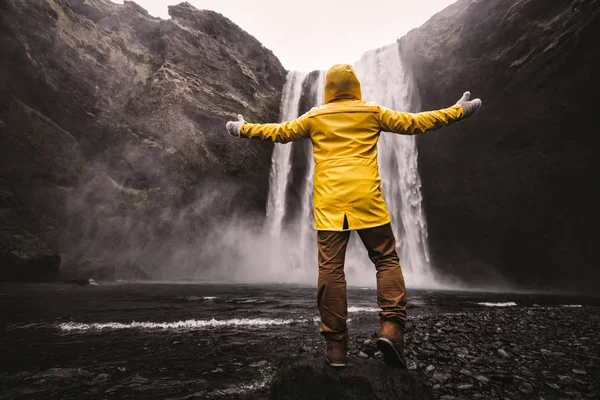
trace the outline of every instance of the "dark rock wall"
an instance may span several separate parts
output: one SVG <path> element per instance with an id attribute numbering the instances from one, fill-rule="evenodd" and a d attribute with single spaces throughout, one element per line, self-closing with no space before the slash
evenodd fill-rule
<path id="1" fill-rule="evenodd" d="M 479 282 L 494 269 L 520 286 L 530 288 L 552 288 L 581 291 L 594 289 L 598 281 L 597 250 L 600 197 L 598 193 L 598 149 L 597 97 L 600 87 L 600 0 L 559 0 L 550 2 L 542 0 L 460 0 L 398 40 L 404 60 L 415 79 L 422 110 L 444 107 L 455 103 L 464 90 L 471 90 L 474 96 L 483 98 L 483 108 L 470 120 L 417 138 L 419 160 L 431 249 L 436 267 L 446 273 L 460 276 L 468 282 Z"/>
<path id="2" fill-rule="evenodd" d="M 107 0 L 3 0 L 0 4 L 0 94 L 1 228 L 9 235 L 24 230 L 64 256 L 61 269 L 66 277 L 98 257 L 97 265 L 117 265 L 115 277 L 128 268 L 137 271 L 141 265 L 155 276 L 176 267 L 184 277 L 183 263 L 199 264 L 199 254 L 179 257 L 176 266 L 169 265 L 180 244 L 198 240 L 236 212 L 245 215 L 263 212 L 268 190 L 268 172 L 272 146 L 261 142 L 230 139 L 223 125 L 241 111 L 249 121 L 277 121 L 285 71 L 276 57 L 256 40 L 219 13 L 199 10 L 186 3 L 169 7 L 170 21 L 153 18 L 132 1 L 120 6 Z"/>

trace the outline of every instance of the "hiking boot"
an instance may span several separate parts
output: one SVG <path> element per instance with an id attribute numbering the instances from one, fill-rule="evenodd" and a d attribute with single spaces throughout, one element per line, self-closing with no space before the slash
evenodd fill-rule
<path id="1" fill-rule="evenodd" d="M 406 368 L 406 362 L 404 354 L 404 328 L 395 322 L 387 321 L 383 321 L 379 333 L 379 337 L 376 342 L 377 346 L 384 356 L 384 361 L 386 364 Z"/>
<path id="2" fill-rule="evenodd" d="M 326 345 L 325 357 L 328 363 L 332 367 L 345 367 L 347 363 L 347 354 L 346 356 L 347 348 L 347 343 L 343 342 L 327 340 Z"/>

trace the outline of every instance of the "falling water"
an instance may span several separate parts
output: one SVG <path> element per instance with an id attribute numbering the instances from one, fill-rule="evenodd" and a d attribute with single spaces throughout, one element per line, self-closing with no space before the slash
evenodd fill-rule
<path id="1" fill-rule="evenodd" d="M 383 132 L 379 142 L 379 165 L 386 204 L 391 215 L 398 251 L 408 286 L 428 287 L 436 284 L 430 269 L 426 222 L 422 206 L 421 184 L 417 166 L 417 150 L 414 137 Z M 288 235 L 297 239 L 294 249 L 288 249 L 292 265 L 316 271 L 314 252 L 315 248 L 312 209 L 312 187 L 314 164 L 311 152 L 307 153 L 308 160 L 301 198 L 301 210 L 299 214 L 286 208 L 292 165 L 291 144 L 277 144 L 273 153 L 270 190 L 267 217 L 268 228 L 273 235 L 289 230 Z M 400 111 L 411 111 L 411 98 L 408 88 L 410 82 L 403 69 L 397 45 L 395 44 L 364 54 L 354 67 L 361 83 L 363 99 Z M 297 118 L 302 94 L 303 81 L 308 76 L 291 71 L 288 75 L 281 106 L 282 121 Z M 347 271 L 361 277 L 374 276 L 371 266 L 362 249 L 354 243 L 349 249 L 347 257 Z M 325 72 L 320 71 L 317 81 L 317 100 L 312 106 L 323 104 Z M 297 214 L 297 220 L 283 228 L 282 222 L 287 216 Z M 351 279 L 350 283 L 359 284 Z"/>
<path id="2" fill-rule="evenodd" d="M 309 146 L 308 159 L 308 167 L 304 181 L 304 189 L 302 195 L 302 204 L 301 217 L 303 220 L 299 221 L 302 230 L 300 238 L 300 248 L 302 252 L 305 252 L 314 245 L 314 232 L 313 227 L 314 223 L 313 204 L 312 200 L 313 194 L 314 159 L 312 156 L 312 145 L 310 141 L 307 141 Z M 316 82 L 316 101 L 314 106 L 317 107 L 324 104 L 324 89 L 326 72 L 320 70 Z"/>
<path id="3" fill-rule="evenodd" d="M 270 177 L 270 187 L 267 206 L 267 219 L 270 233 L 276 235 L 281 232 L 282 222 L 285 215 L 285 199 L 291 167 L 291 143 L 275 145 L 272 157 L 272 163 Z M 280 108 L 280 122 L 292 120 L 298 117 L 300 96 L 302 91 L 302 87 L 306 74 L 294 71 L 288 73 L 286 82 L 283 92 L 282 100 Z"/>
<path id="4" fill-rule="evenodd" d="M 382 132 L 378 146 L 379 154 L 378 161 L 384 194 L 387 206 L 392 218 L 400 259 L 410 284 L 414 286 L 429 286 L 434 284 L 429 262 L 429 252 L 427 244 L 427 227 L 422 205 L 421 183 L 418 171 L 418 154 L 414 136 L 400 135 Z M 408 89 L 409 82 L 402 65 L 397 45 L 392 45 L 366 53 L 355 65 L 357 76 L 361 82 L 363 98 L 398 111 L 411 111 L 411 96 Z"/>

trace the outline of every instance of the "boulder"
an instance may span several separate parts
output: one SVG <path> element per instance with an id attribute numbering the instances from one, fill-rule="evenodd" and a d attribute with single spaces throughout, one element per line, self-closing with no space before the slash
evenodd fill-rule
<path id="1" fill-rule="evenodd" d="M 50 282 L 55 280 L 57 276 L 61 259 L 59 255 L 54 251 L 48 248 L 39 238 L 28 232 L 23 230 L 5 230 L 3 228 L 0 232 L 0 281 L 9 282 Z"/>
<path id="2" fill-rule="evenodd" d="M 323 400 L 337 399 L 360 400 L 370 400 L 433 399 L 430 390 L 414 372 L 390 367 L 381 362 L 370 359 L 353 360 L 346 368 L 339 369 L 329 367 L 322 355 L 310 354 L 305 354 L 297 356 L 289 357 L 281 360 L 271 385 L 270 396 L 271 400 L 302 400 L 306 399 Z"/>

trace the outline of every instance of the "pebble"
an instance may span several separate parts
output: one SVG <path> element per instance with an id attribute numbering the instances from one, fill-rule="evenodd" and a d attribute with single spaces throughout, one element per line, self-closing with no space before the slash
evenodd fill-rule
<path id="1" fill-rule="evenodd" d="M 366 339 L 363 343 L 364 346 L 371 346 L 373 345 L 373 341 L 370 339 Z"/>
<path id="2" fill-rule="evenodd" d="M 572 371 L 574 374 L 581 375 L 587 375 L 587 372 L 585 370 L 577 369 L 572 369 Z"/>
<path id="3" fill-rule="evenodd" d="M 472 384 L 459 384 L 458 386 L 457 384 L 457 389 L 462 390 L 468 390 L 473 388 L 475 386 Z"/>
<path id="4" fill-rule="evenodd" d="M 111 376 L 105 373 L 100 373 L 102 374 L 97 375 L 95 379 L 92 382 L 93 385 L 97 384 L 106 380 Z"/>
<path id="5" fill-rule="evenodd" d="M 432 379 L 436 381 L 445 382 L 448 378 L 449 380 L 449 375 L 437 372 L 433 374 Z"/>
<path id="6" fill-rule="evenodd" d="M 431 365 L 428 365 L 425 370 L 427 371 L 425 372 L 429 372 L 435 370 L 435 366 Z"/>
<path id="7" fill-rule="evenodd" d="M 523 383 L 523 384 L 519 386 L 519 390 L 523 393 L 528 394 L 532 394 L 534 390 L 533 386 L 529 383 Z"/>
<path id="8" fill-rule="evenodd" d="M 298 349 L 299 354 L 300 353 L 307 353 L 311 351 L 311 348 L 307 346 L 303 346 Z"/>
<path id="9" fill-rule="evenodd" d="M 501 357 L 505 358 L 509 358 L 510 357 L 508 353 L 504 350 L 502 349 L 498 349 L 498 353 Z"/>
<path id="10" fill-rule="evenodd" d="M 469 354 L 469 350 L 463 347 L 460 347 L 455 349 L 455 353 L 465 355 Z"/>
<path id="11" fill-rule="evenodd" d="M 569 381 L 573 379 L 569 376 L 565 375 L 559 375 L 557 376 L 561 382 Z"/>
<path id="12" fill-rule="evenodd" d="M 255 363 L 250 364 L 249 367 L 255 368 L 258 367 L 264 366 L 269 363 L 268 362 L 267 360 L 262 360 Z"/>
<path id="13" fill-rule="evenodd" d="M 475 379 L 483 383 L 485 383 L 489 382 L 489 379 L 486 377 L 482 375 L 479 375 L 475 377 Z"/>
<path id="14" fill-rule="evenodd" d="M 358 357 L 363 358 L 369 358 L 369 356 L 365 353 L 361 351 L 358 353 Z"/>

